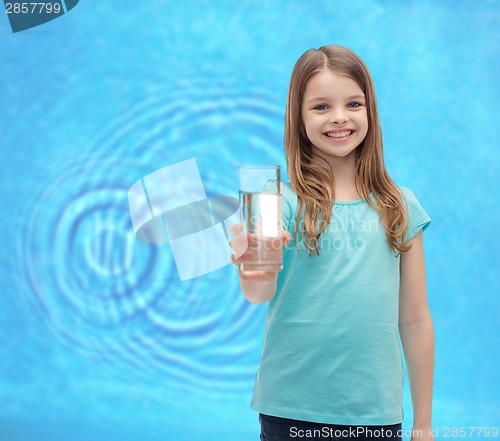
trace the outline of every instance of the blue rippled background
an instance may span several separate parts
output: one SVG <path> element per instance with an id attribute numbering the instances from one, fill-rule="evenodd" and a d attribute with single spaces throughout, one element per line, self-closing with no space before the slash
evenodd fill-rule
<path id="1" fill-rule="evenodd" d="M 384 134 L 386 163 L 397 184 L 411 188 L 434 220 L 425 237 L 429 297 L 435 323 L 437 348 L 435 386 L 434 424 L 444 437 L 447 426 L 500 426 L 498 234 L 499 117 L 499 5 L 497 1 L 306 1 L 302 0 L 250 1 L 84 1 L 60 19 L 13 35 L 5 15 L 0 15 L 0 165 L 1 169 L 0 326 L 0 437 L 1 441 L 105 439 L 112 440 L 258 440 L 258 416 L 248 407 L 262 341 L 265 307 L 248 304 L 240 295 L 235 268 L 228 266 L 199 278 L 180 283 L 168 244 L 161 246 L 140 243 L 133 237 L 126 192 L 135 181 L 160 168 L 195 157 L 208 195 L 237 195 L 236 165 L 243 163 L 285 163 L 282 145 L 284 107 L 290 72 L 297 58 L 307 49 L 333 43 L 349 46 L 363 56 L 375 79 Z M 405 428 L 411 428 L 411 401 L 405 388 Z"/>

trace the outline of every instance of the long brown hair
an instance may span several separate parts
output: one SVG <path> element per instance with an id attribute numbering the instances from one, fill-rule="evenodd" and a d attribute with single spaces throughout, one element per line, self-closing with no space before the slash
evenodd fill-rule
<path id="1" fill-rule="evenodd" d="M 315 74 L 326 69 L 330 69 L 353 79 L 365 93 L 368 123 L 368 129 L 366 137 L 356 149 L 356 172 L 355 185 L 358 192 L 379 214 L 385 229 L 389 245 L 393 251 L 405 252 L 411 247 L 406 243 L 408 218 L 399 189 L 387 172 L 384 162 L 382 137 L 373 82 L 368 69 L 359 56 L 348 48 L 332 45 L 306 51 L 297 61 L 291 75 L 286 108 L 284 141 L 288 172 L 291 185 L 298 196 L 299 203 L 295 231 L 295 241 L 298 246 L 297 237 L 302 212 L 304 209 L 304 221 L 301 227 L 301 232 L 310 255 L 314 253 L 319 255 L 319 238 L 329 223 L 335 197 L 335 177 L 329 165 L 323 166 L 312 161 L 312 146 L 306 134 L 301 113 L 301 106 L 307 82 Z M 329 191 L 328 186 L 324 183 L 329 183 L 333 196 Z M 375 203 L 370 196 L 370 192 L 375 197 Z"/>

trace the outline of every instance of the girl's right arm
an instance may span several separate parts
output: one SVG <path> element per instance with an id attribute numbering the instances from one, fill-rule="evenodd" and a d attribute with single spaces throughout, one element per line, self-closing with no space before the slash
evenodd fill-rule
<path id="1" fill-rule="evenodd" d="M 244 296 L 250 303 L 259 304 L 264 303 L 272 299 L 276 291 L 276 284 L 278 273 L 277 271 L 244 271 L 240 269 L 240 264 L 252 258 L 252 252 L 247 249 L 248 240 L 243 231 L 243 225 L 240 223 L 231 226 L 228 230 L 235 236 L 230 240 L 230 245 L 235 252 L 231 257 L 231 262 L 237 266 L 239 270 L 239 274 L 240 286 Z M 282 237 L 283 246 L 289 243 L 291 239 L 291 235 L 288 231 L 284 231 Z"/>

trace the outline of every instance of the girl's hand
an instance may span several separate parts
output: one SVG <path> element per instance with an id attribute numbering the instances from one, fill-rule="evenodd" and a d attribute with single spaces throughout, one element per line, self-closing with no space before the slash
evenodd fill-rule
<path id="1" fill-rule="evenodd" d="M 235 252 L 231 257 L 231 262 L 239 267 L 239 274 L 240 278 L 250 280 L 271 280 L 277 277 L 278 271 L 244 271 L 240 269 L 241 263 L 250 261 L 253 257 L 252 251 L 248 250 L 248 244 L 252 237 L 251 233 L 246 235 L 243 231 L 243 223 L 239 223 L 229 226 L 228 231 L 235 236 L 230 240 L 230 246 Z M 288 231 L 283 230 L 281 238 L 282 246 L 286 246 L 291 240 L 291 235 Z"/>
<path id="2" fill-rule="evenodd" d="M 410 441 L 434 441 L 434 437 L 431 434 L 424 432 L 423 431 L 422 435 L 416 435 L 412 436 Z"/>

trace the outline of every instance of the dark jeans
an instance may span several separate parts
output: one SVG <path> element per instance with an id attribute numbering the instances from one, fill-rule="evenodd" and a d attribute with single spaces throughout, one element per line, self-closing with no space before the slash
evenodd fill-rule
<path id="1" fill-rule="evenodd" d="M 337 425 L 308 422 L 276 417 L 263 414 L 259 414 L 259 421 L 261 425 L 261 430 L 260 441 L 300 441 L 304 440 L 327 441 L 355 440 L 360 441 L 376 441 L 387 440 L 402 441 L 401 432 L 402 424 L 379 426 L 359 426 Z"/>

